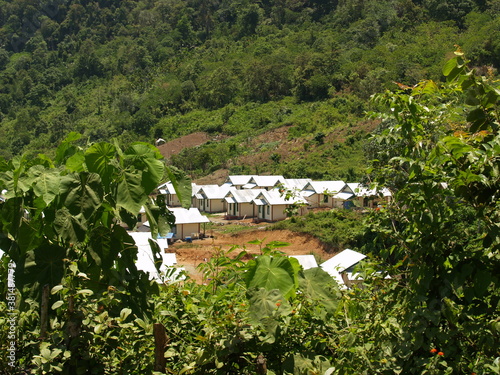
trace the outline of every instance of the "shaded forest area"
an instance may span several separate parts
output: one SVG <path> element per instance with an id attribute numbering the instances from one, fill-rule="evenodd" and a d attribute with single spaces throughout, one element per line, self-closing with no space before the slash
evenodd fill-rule
<path id="1" fill-rule="evenodd" d="M 394 82 L 412 85 L 424 78 L 440 80 L 443 64 L 458 44 L 482 73 L 495 74 L 500 62 L 500 0 L 438 0 L 341 1 L 299 0 L 235 1 L 221 0 L 109 1 L 25 0 L 0 2 L 0 156 L 8 158 L 23 152 L 30 154 L 53 153 L 56 145 L 72 130 L 83 134 L 84 143 L 116 138 L 124 145 L 137 140 L 151 142 L 160 137 L 168 140 L 199 131 L 221 136 L 219 140 L 180 154 L 171 162 L 198 177 L 225 167 L 233 173 L 255 173 L 246 166 L 231 162 L 235 157 L 260 151 L 248 148 L 248 140 L 267 131 L 288 126 L 288 139 L 302 139 L 301 147 L 284 158 L 278 153 L 271 153 L 269 163 L 262 164 L 259 173 L 270 171 L 292 177 L 337 178 L 352 179 L 363 175 L 366 127 L 362 122 L 371 94 L 395 87 Z M 261 146 L 271 151 L 278 145 L 271 143 Z M 342 135 L 337 141 L 330 136 L 340 131 Z"/>

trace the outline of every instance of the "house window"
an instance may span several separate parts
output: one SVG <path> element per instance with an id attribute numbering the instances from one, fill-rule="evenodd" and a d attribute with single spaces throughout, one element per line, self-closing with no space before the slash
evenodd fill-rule
<path id="1" fill-rule="evenodd" d="M 328 203 L 329 201 L 329 197 L 328 195 L 324 195 L 323 198 L 323 203 Z"/>
<path id="2" fill-rule="evenodd" d="M 270 207 L 268 204 L 267 209 L 267 215 L 270 215 Z"/>

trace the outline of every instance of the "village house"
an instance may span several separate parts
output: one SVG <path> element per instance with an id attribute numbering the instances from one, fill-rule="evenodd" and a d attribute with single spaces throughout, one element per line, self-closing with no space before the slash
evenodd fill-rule
<path id="1" fill-rule="evenodd" d="M 388 188 L 384 188 L 379 190 L 370 188 L 359 183 L 348 183 L 348 185 L 354 193 L 353 199 L 356 203 L 355 202 L 355 206 L 365 208 L 377 208 L 380 204 L 384 205 L 389 203 L 392 197 L 392 195 Z"/>
<path id="2" fill-rule="evenodd" d="M 158 187 L 158 190 L 160 194 L 165 195 L 165 201 L 167 206 L 172 207 L 179 207 L 182 205 L 173 186 L 174 185 L 170 182 L 166 182 Z M 196 191 L 198 187 L 195 183 L 191 183 L 192 191 Z"/>
<path id="3" fill-rule="evenodd" d="M 205 224 L 211 222 L 208 218 L 200 213 L 200 211 L 196 208 L 191 208 L 187 209 L 179 207 L 168 208 L 175 215 L 175 225 L 171 228 L 172 232 L 172 236 L 174 239 L 199 238 L 205 234 Z"/>
<path id="4" fill-rule="evenodd" d="M 347 200 L 354 196 L 354 194 L 350 187 L 343 181 L 312 181 L 307 183 L 301 191 L 302 196 L 306 199 L 311 208 L 342 208 Z"/>
<path id="5" fill-rule="evenodd" d="M 299 215 L 304 215 L 306 211 L 305 206 L 307 203 L 305 199 L 300 196 L 293 196 L 288 199 L 277 190 L 269 190 L 271 191 L 262 190 L 253 201 L 257 208 L 257 219 L 264 221 L 277 221 L 287 219 L 287 209 L 291 208 L 294 205 L 298 205 Z"/>
<path id="6" fill-rule="evenodd" d="M 200 211 L 208 213 L 214 213 L 227 212 L 225 197 L 231 188 L 229 185 L 202 185 L 198 187 L 196 193 L 195 191 L 194 197 L 195 197 L 193 206 L 199 209 Z"/>
<path id="7" fill-rule="evenodd" d="M 224 198 L 227 204 L 226 218 L 231 219 L 237 219 L 252 218 L 256 216 L 256 207 L 253 201 L 264 189 L 243 189 L 239 190 L 235 188 L 231 188 Z"/>

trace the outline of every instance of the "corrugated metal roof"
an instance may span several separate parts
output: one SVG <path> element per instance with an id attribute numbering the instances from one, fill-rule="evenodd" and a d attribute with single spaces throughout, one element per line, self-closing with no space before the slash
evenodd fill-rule
<path id="1" fill-rule="evenodd" d="M 314 255 L 293 255 L 289 257 L 292 257 L 298 260 L 300 265 L 302 266 L 304 270 L 305 270 L 318 267 L 318 265 Z"/>
<path id="2" fill-rule="evenodd" d="M 341 192 L 333 196 L 334 198 L 339 199 L 345 200 L 349 199 L 355 195 L 351 193 Z"/>
<path id="3" fill-rule="evenodd" d="M 257 185 L 255 186 L 266 188 L 273 187 L 278 183 L 284 183 L 285 181 L 284 177 L 280 175 L 271 175 L 269 176 L 254 176 L 249 182 L 253 182 Z"/>
<path id="4" fill-rule="evenodd" d="M 358 263 L 367 256 L 365 255 L 350 249 L 345 249 L 345 250 L 334 256 L 319 266 L 336 280 L 339 285 L 345 285 L 340 274 L 345 270 L 353 266 Z"/>
<path id="5" fill-rule="evenodd" d="M 175 218 L 175 224 L 186 224 L 203 223 L 207 223 L 211 221 L 206 216 L 202 215 L 198 209 L 193 207 L 187 209 L 179 207 L 168 208 L 174 214 Z"/>
<path id="6" fill-rule="evenodd" d="M 162 273 L 166 270 L 167 267 L 170 267 L 177 263 L 175 254 L 168 254 L 163 251 L 160 253 L 160 258 L 155 258 L 152 251 L 148 240 L 151 239 L 151 232 L 129 232 L 129 235 L 133 238 L 138 249 L 136 265 L 137 269 L 141 270 L 149 274 L 150 280 L 155 280 L 159 282 L 163 282 L 162 276 L 155 267 L 155 263 L 161 263 L 159 268 Z M 156 241 L 162 251 L 166 243 Z"/>
<path id="7" fill-rule="evenodd" d="M 226 198 L 227 197 L 233 198 L 236 203 L 251 203 L 253 199 L 257 197 L 259 193 L 263 191 L 263 189 L 242 189 L 240 190 L 233 188 L 226 194 Z M 235 202 L 231 202 L 229 203 L 233 203 Z"/>
<path id="8" fill-rule="evenodd" d="M 287 200 L 282 196 L 278 190 L 269 190 L 271 191 L 262 190 L 253 202 L 257 204 L 257 200 L 264 200 L 265 204 L 274 205 L 286 205 L 296 203 L 306 203 L 305 199 L 301 196 L 297 196 L 291 197 Z"/>
<path id="9" fill-rule="evenodd" d="M 220 185 L 204 185 L 198 190 L 197 194 L 199 194 L 203 195 L 208 199 L 220 199 L 222 200 L 230 190 L 231 188 L 230 186 L 226 185 L 218 186 Z"/>
<path id="10" fill-rule="evenodd" d="M 337 180 L 339 181 L 312 181 L 307 184 L 304 188 L 303 190 L 311 190 L 319 194 L 326 192 L 333 193 L 337 193 L 341 191 L 346 185 L 344 181 L 343 181 Z"/>
<path id="11" fill-rule="evenodd" d="M 226 181 L 227 182 L 235 186 L 241 186 L 249 182 L 251 178 L 255 176 L 256 175 L 229 175 Z"/>
<path id="12" fill-rule="evenodd" d="M 284 187 L 290 190 L 302 190 L 307 184 L 308 183 L 312 181 L 311 179 L 285 179 L 283 183 Z"/>

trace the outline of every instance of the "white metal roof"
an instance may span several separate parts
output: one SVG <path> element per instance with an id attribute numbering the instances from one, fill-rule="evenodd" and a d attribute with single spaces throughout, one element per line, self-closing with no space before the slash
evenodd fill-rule
<path id="1" fill-rule="evenodd" d="M 285 181 L 284 177 L 280 175 L 271 175 L 267 176 L 255 176 L 248 182 L 253 183 L 255 183 L 257 187 L 264 188 L 274 187 L 276 184 L 280 183 L 284 183 Z"/>
<path id="2" fill-rule="evenodd" d="M 160 252 L 160 258 L 155 258 L 152 251 L 148 240 L 151 239 L 151 232 L 129 232 L 129 234 L 134 240 L 138 249 L 136 265 L 137 269 L 141 270 L 149 274 L 150 280 L 155 280 L 159 282 L 164 282 L 161 273 L 165 272 L 167 268 L 172 266 L 177 263 L 175 254 L 167 254 L 163 251 Z M 163 243 L 162 241 L 156 240 L 161 250 L 165 250 L 166 241 Z M 155 266 L 155 263 L 161 263 L 160 268 L 160 274 Z"/>
<path id="3" fill-rule="evenodd" d="M 223 186 L 215 185 L 203 185 L 199 190 L 198 188 L 197 194 L 203 195 L 202 196 L 206 199 L 224 199 L 224 198 L 231 188 L 231 186 L 227 185 L 221 185 Z"/>
<path id="4" fill-rule="evenodd" d="M 345 249 L 320 265 L 321 268 L 329 274 L 336 280 L 339 285 L 343 285 L 344 283 L 340 274 L 342 272 L 358 263 L 367 256 L 365 255 L 350 249 Z"/>
<path id="5" fill-rule="evenodd" d="M 227 178 L 226 182 L 235 186 L 241 186 L 249 182 L 251 178 L 255 176 L 256 175 L 231 175 Z"/>
<path id="6" fill-rule="evenodd" d="M 294 196 L 286 200 L 284 195 L 283 197 L 278 190 L 269 190 L 271 191 L 262 190 L 253 201 L 258 205 L 260 200 L 265 201 L 265 204 L 272 205 L 286 205 L 296 203 L 306 203 L 305 199 L 301 196 Z"/>
<path id="7" fill-rule="evenodd" d="M 343 181 L 337 180 L 339 181 L 312 181 L 306 184 L 303 189 L 305 191 L 313 191 L 318 194 L 325 193 L 325 192 L 334 194 L 338 193 L 342 191 L 347 184 Z"/>
<path id="8" fill-rule="evenodd" d="M 318 267 L 318 265 L 314 255 L 293 255 L 289 256 L 292 257 L 298 260 L 300 265 L 302 266 L 304 270 L 305 270 Z"/>
<path id="9" fill-rule="evenodd" d="M 337 194 L 336 194 L 333 196 L 334 198 L 339 199 L 345 200 L 349 199 L 354 196 L 354 194 L 347 192 L 341 192 Z"/>
<path id="10" fill-rule="evenodd" d="M 308 183 L 312 181 L 311 179 L 285 179 L 283 183 L 284 187 L 290 190 L 302 190 L 307 184 Z"/>
<path id="11" fill-rule="evenodd" d="M 263 189 L 243 189 L 239 190 L 239 189 L 232 188 L 227 192 L 226 197 L 226 201 L 229 203 L 248 203 L 252 202 L 253 199 L 257 197 L 259 193 L 263 191 Z"/>
<path id="12" fill-rule="evenodd" d="M 186 224 L 203 223 L 207 223 L 211 221 L 205 216 L 201 214 L 198 208 L 190 207 L 192 208 L 187 209 L 180 207 L 173 207 L 168 209 L 174 214 L 175 218 L 175 224 Z"/>
<path id="13" fill-rule="evenodd" d="M 160 193 L 165 195 L 167 194 L 172 195 L 176 195 L 176 192 L 171 182 L 167 182 L 158 186 L 158 189 Z M 192 194 L 195 194 L 199 188 L 198 184 L 192 183 L 191 184 L 192 190 Z"/>

